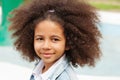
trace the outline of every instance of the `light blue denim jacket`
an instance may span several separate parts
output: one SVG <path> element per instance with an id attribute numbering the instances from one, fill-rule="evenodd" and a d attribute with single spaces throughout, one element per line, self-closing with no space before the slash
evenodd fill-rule
<path id="1" fill-rule="evenodd" d="M 74 71 L 73 66 L 69 63 L 68 62 L 66 58 L 57 69 L 54 73 L 55 74 L 51 74 L 53 75 L 48 79 L 53 80 L 78 80 L 75 72 Z M 35 79 L 32 79 L 32 76 L 30 80 L 33 80 Z"/>

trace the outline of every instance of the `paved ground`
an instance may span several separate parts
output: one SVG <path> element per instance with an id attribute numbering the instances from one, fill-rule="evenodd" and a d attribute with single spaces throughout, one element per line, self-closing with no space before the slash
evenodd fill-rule
<path id="1" fill-rule="evenodd" d="M 27 68 L 15 65 L 7 63 L 1 63 L 0 61 L 0 79 L 3 80 L 29 80 L 30 74 L 31 74 L 31 70 Z M 108 76 L 110 77 L 106 76 L 95 76 L 81 75 L 77 75 L 78 79 L 81 80 L 120 80 L 120 77 L 112 77 Z"/>
<path id="2" fill-rule="evenodd" d="M 102 11 L 98 11 L 98 13 L 100 17 L 101 22 L 112 24 L 115 24 L 120 25 L 120 12 L 112 12 Z"/>

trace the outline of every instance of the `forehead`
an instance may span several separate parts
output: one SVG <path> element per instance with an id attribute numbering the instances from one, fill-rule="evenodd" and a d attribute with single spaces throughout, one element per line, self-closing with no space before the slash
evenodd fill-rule
<path id="1" fill-rule="evenodd" d="M 53 21 L 47 20 L 45 20 L 40 22 L 36 25 L 35 29 L 35 33 L 57 33 L 55 34 L 61 33 L 59 34 L 63 33 L 63 27 L 58 23 Z"/>

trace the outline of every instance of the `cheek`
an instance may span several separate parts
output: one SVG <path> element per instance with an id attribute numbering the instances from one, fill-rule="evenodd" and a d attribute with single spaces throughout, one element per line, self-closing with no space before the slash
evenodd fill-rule
<path id="1" fill-rule="evenodd" d="M 55 48 L 59 50 L 60 52 L 64 52 L 65 50 L 65 44 L 61 44 L 63 43 L 60 44 L 55 46 Z"/>
<path id="2" fill-rule="evenodd" d="M 38 44 L 34 42 L 34 49 L 36 53 L 36 56 L 37 54 L 40 58 L 40 48 L 41 48 L 40 44 Z"/>
<path id="3" fill-rule="evenodd" d="M 40 47 L 40 45 L 38 45 L 35 41 L 34 43 L 34 49 L 36 53 L 37 53 Z"/>

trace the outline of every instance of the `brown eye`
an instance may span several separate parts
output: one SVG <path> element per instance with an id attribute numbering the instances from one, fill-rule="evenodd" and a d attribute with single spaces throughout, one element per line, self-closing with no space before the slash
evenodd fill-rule
<path id="1" fill-rule="evenodd" d="M 38 38 L 38 40 L 43 40 L 43 38 Z"/>
<path id="2" fill-rule="evenodd" d="M 39 37 L 37 38 L 35 39 L 39 41 L 45 40 L 41 37 Z"/>
<path id="3" fill-rule="evenodd" d="M 60 41 L 58 38 L 53 38 L 52 41 L 55 42 Z"/>

